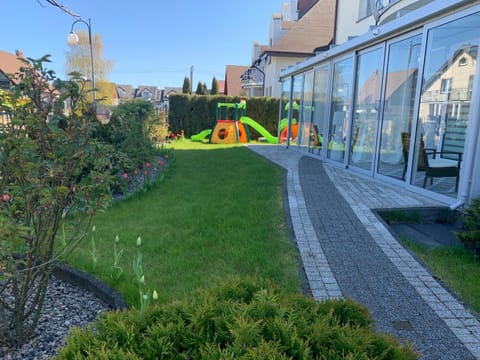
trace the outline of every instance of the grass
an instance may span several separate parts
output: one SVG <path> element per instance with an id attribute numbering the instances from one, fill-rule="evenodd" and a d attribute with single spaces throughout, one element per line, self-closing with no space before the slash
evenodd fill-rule
<path id="1" fill-rule="evenodd" d="M 299 291 L 300 286 L 294 248 L 289 239 L 283 207 L 283 170 L 242 146 L 227 146 L 185 142 L 175 144 L 175 162 L 172 170 L 163 182 L 154 185 L 148 192 L 140 193 L 114 205 L 95 219 L 95 245 L 98 256 L 98 262 L 94 269 L 92 257 L 89 253 L 90 239 L 86 240 L 66 261 L 75 267 L 92 273 L 108 283 L 121 292 L 129 304 L 138 305 L 138 291 L 135 284 L 132 268 L 132 261 L 136 251 L 136 240 L 140 236 L 142 240 L 143 267 L 147 288 L 158 291 L 160 302 L 167 302 L 181 297 L 195 288 L 212 286 L 231 276 L 256 276 L 271 280 L 290 291 Z M 125 273 L 119 281 L 113 279 L 113 245 L 116 234 L 120 239 L 119 247 L 124 249 L 120 264 Z"/>
<path id="2" fill-rule="evenodd" d="M 418 258 L 422 260 L 435 275 L 441 279 L 467 303 L 476 311 L 480 313 L 480 263 L 472 253 L 460 246 L 456 247 L 447 247 L 427 248 L 409 239 L 403 237 L 401 240 Z"/>

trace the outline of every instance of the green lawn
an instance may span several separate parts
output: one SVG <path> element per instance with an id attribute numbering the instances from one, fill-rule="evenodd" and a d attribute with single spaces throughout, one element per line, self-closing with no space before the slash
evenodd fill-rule
<path id="1" fill-rule="evenodd" d="M 402 241 L 416 256 L 422 260 L 435 275 L 441 279 L 467 303 L 476 311 L 480 313 L 480 262 L 476 259 L 472 253 L 460 246 L 456 247 L 441 247 L 429 249 L 419 244 L 407 239 L 403 238 Z"/>
<path id="2" fill-rule="evenodd" d="M 135 254 L 137 237 L 142 236 L 143 267 L 147 288 L 158 291 L 160 302 L 167 302 L 180 297 L 194 288 L 214 285 L 232 275 L 252 275 L 272 280 L 290 291 L 300 291 L 300 284 L 294 250 L 287 232 L 283 207 L 283 170 L 242 146 L 227 146 L 186 142 L 175 143 L 175 162 L 164 181 L 154 186 L 147 192 L 138 194 L 114 205 L 95 219 L 95 244 L 100 258 L 95 269 L 89 251 L 90 239 L 86 239 L 66 261 L 76 267 L 93 273 L 120 291 L 130 304 L 137 304 L 138 296 L 132 270 L 132 259 Z M 124 275 L 118 282 L 112 278 L 114 237 L 118 234 L 124 251 L 121 261 Z"/>

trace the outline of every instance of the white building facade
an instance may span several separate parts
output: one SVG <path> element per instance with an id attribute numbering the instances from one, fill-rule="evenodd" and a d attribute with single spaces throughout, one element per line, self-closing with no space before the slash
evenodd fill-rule
<path id="1" fill-rule="evenodd" d="M 480 1 L 453 0 L 417 1 L 406 0 L 396 1 L 340 0 L 338 4 L 335 37 L 337 45 L 295 66 L 281 72 L 283 112 L 280 117 L 280 131 L 287 126 L 286 136 L 280 136 L 280 141 L 287 146 L 309 152 L 332 164 L 419 192 L 443 202 L 454 208 L 466 205 L 480 194 L 480 148 L 477 140 L 480 134 L 480 77 L 478 73 L 478 63 L 480 36 Z M 370 7 L 370 3 L 377 3 L 377 8 Z"/>

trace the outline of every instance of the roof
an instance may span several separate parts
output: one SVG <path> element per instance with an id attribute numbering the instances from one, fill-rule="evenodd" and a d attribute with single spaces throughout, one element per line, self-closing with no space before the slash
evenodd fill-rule
<path id="1" fill-rule="evenodd" d="M 6 75 L 10 74 L 14 74 L 20 71 L 20 67 L 25 66 L 25 63 L 20 60 L 19 61 L 19 57 L 23 57 L 23 53 L 21 51 L 17 51 L 17 54 L 13 54 L 0 50 L 0 71 Z M 16 80 L 12 79 L 14 82 Z"/>
<path id="2" fill-rule="evenodd" d="M 134 97 L 135 92 L 133 86 L 131 85 L 118 84 L 116 85 L 117 87 L 118 97 L 122 99 L 133 99 Z"/>
<path id="3" fill-rule="evenodd" d="M 241 83 L 241 77 L 244 72 L 249 68 L 249 66 L 227 65 L 226 68 L 224 94 L 226 95 L 233 96 L 240 95 L 242 90 Z"/>
<path id="4" fill-rule="evenodd" d="M 151 86 L 139 85 L 136 91 L 135 97 L 138 98 L 143 98 L 150 101 L 161 101 L 161 92 L 159 88 L 155 86 Z M 142 95 L 144 91 L 146 91 L 150 93 L 151 97 L 147 98 L 146 98 Z"/>
<path id="5" fill-rule="evenodd" d="M 316 48 L 330 44 L 333 38 L 334 29 L 335 7 L 335 0 L 319 0 L 301 19 L 288 25 L 290 28 L 280 39 L 267 50 L 268 53 L 282 54 L 280 53 L 313 55 Z"/>
<path id="6" fill-rule="evenodd" d="M 225 88 L 225 80 L 217 80 L 219 92 L 219 94 L 224 94 Z"/>
<path id="7" fill-rule="evenodd" d="M 164 99 L 164 100 L 173 94 L 182 94 L 183 90 L 181 87 L 165 87 L 162 92 L 162 99 Z"/>

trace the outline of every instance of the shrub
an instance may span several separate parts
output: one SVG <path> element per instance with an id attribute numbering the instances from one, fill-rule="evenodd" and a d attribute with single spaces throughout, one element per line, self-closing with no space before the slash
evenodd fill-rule
<path id="1" fill-rule="evenodd" d="M 474 252 L 476 256 L 480 256 L 480 198 L 476 198 L 478 199 L 474 199 L 470 207 L 466 211 L 464 218 L 464 224 L 466 231 L 456 234 L 459 239 L 464 245 L 468 249 Z"/>
<path id="2" fill-rule="evenodd" d="M 211 359 L 228 358 L 259 359 L 311 359 L 315 358 L 336 359 L 368 359 L 377 358 L 400 359 L 416 359 L 417 355 L 407 346 L 398 343 L 390 337 L 374 332 L 371 317 L 366 309 L 350 300 L 335 300 L 319 303 L 302 295 L 283 292 L 271 284 L 252 280 L 232 279 L 216 288 L 199 290 L 180 301 L 160 306 L 151 306 L 143 312 L 132 310 L 107 313 L 87 329 L 76 329 L 70 334 L 65 347 L 59 351 L 58 359 L 88 358 L 162 359 L 193 358 Z"/>
<path id="3" fill-rule="evenodd" d="M 74 73 L 71 81 L 58 80 L 53 71 L 44 68 L 44 63 L 49 61 L 46 56 L 38 60 L 31 59 L 23 60 L 24 65 L 16 75 L 16 80 L 6 91 L 0 91 L 0 111 L 8 120 L 0 134 L 0 228 L 0 342 L 22 342 L 32 334 L 39 320 L 53 262 L 63 255 L 68 255 L 85 236 L 95 212 L 108 204 L 111 199 L 109 184 L 111 164 L 105 154 L 109 152 L 106 147 L 91 136 L 98 123 L 93 108 L 85 96 L 85 83 Z M 66 229 L 68 235 L 60 239 L 56 234 Z M 65 112 L 65 103 L 70 103 L 70 112 Z"/>
<path id="4" fill-rule="evenodd" d="M 156 113 L 152 104 L 144 100 L 132 100 L 132 101 L 122 104 L 115 108 L 109 122 L 101 127 L 97 128 L 96 136 L 104 142 L 111 145 L 119 154 L 113 154 L 112 157 L 117 158 L 121 164 L 121 171 L 132 171 L 136 168 L 141 168 L 146 161 L 151 161 L 154 150 L 154 145 L 151 136 L 153 127 L 159 124 L 160 118 Z"/>

